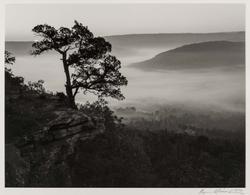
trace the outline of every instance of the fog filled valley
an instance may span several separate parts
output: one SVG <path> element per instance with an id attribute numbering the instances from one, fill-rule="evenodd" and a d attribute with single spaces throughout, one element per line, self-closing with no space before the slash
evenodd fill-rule
<path id="1" fill-rule="evenodd" d="M 168 116 L 190 118 L 181 120 L 179 126 L 186 125 L 196 126 L 200 128 L 206 128 L 211 125 L 211 129 L 219 129 L 227 131 L 244 131 L 245 107 L 245 81 L 244 32 L 234 32 L 230 33 L 190 34 L 159 34 L 131 35 L 111 36 L 106 38 L 112 45 L 112 53 L 118 57 L 122 64 L 122 72 L 127 78 L 129 82 L 127 87 L 122 87 L 122 91 L 127 99 L 120 101 L 109 99 L 110 105 L 117 115 L 122 117 L 127 124 L 136 120 L 146 120 L 150 122 L 159 123 L 154 129 L 160 128 L 165 130 L 164 124 L 167 122 L 159 122 L 160 118 L 168 121 Z M 47 53 L 44 55 L 36 57 L 30 55 L 31 47 L 32 42 L 6 42 L 6 49 L 16 55 L 16 63 L 12 68 L 15 75 L 20 75 L 24 77 L 26 82 L 41 79 L 45 81 L 44 87 L 50 91 L 64 92 L 64 77 L 59 56 L 55 53 Z M 89 94 L 79 94 L 76 101 L 83 104 L 87 101 L 93 102 L 97 98 Z M 131 112 L 127 112 L 125 108 L 135 107 L 137 111 Z M 176 109 L 175 113 L 166 110 Z M 161 113 L 156 117 L 154 112 Z M 211 117 L 215 119 L 210 120 Z"/>
<path id="2" fill-rule="evenodd" d="M 228 32 L 228 33 L 178 34 L 137 34 L 109 36 L 104 38 L 112 44 L 112 52 L 121 62 L 121 71 L 128 81 L 128 85 L 120 88 L 126 100 L 120 101 L 107 98 L 108 104 L 101 102 L 94 102 L 98 99 L 95 95 L 81 93 L 75 98 L 79 108 L 73 111 L 65 106 L 64 96 L 61 92 L 65 93 L 65 76 L 60 56 L 54 50 L 35 57 L 30 54 L 32 42 L 5 41 L 5 49 L 13 54 L 16 59 L 15 63 L 9 66 L 14 74 L 5 73 L 6 173 L 6 187 L 20 186 L 31 187 L 245 187 L 245 32 Z M 40 79 L 44 80 L 44 89 L 30 85 L 28 81 L 36 82 Z M 16 76 L 24 77 L 24 84 L 22 80 Z"/>

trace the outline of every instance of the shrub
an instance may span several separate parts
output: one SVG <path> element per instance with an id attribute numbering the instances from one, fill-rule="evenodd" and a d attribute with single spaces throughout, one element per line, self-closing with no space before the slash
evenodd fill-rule
<path id="1" fill-rule="evenodd" d="M 34 91 L 39 94 L 44 94 L 45 92 L 45 88 L 43 87 L 44 81 L 42 80 L 38 80 L 37 82 L 33 82 L 29 81 L 27 86 L 28 88 L 28 90 Z"/>
<path id="2" fill-rule="evenodd" d="M 88 115 L 94 117 L 96 117 L 104 119 L 105 123 L 105 126 L 107 130 L 113 130 L 117 128 L 121 128 L 123 126 L 121 122 L 122 122 L 122 118 L 118 118 L 114 113 L 108 106 L 108 102 L 101 98 L 98 99 L 98 100 L 93 103 L 87 102 L 86 104 L 82 105 L 79 106 L 79 110 Z"/>

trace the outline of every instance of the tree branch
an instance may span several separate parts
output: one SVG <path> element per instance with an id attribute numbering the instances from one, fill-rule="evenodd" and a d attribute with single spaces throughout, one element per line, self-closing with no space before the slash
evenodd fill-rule
<path id="1" fill-rule="evenodd" d="M 78 92 L 79 88 L 78 86 L 75 90 L 74 94 L 73 95 L 74 98 Z"/>

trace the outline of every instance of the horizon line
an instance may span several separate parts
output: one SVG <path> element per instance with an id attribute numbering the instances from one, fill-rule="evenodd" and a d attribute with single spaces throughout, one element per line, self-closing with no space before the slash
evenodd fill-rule
<path id="1" fill-rule="evenodd" d="M 245 33 L 245 30 L 241 30 L 243 31 L 227 31 L 211 32 L 186 32 L 180 33 L 182 32 L 174 33 L 137 33 L 121 34 L 112 35 L 96 36 L 99 37 L 113 37 L 126 36 L 143 35 L 165 35 L 169 34 L 167 35 L 176 34 L 214 34 L 231 33 Z M 35 40 L 5 40 L 5 42 L 32 42 Z"/>

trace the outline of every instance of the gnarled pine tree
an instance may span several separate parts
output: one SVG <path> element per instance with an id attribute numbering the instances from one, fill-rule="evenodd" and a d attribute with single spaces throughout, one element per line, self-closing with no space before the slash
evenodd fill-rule
<path id="1" fill-rule="evenodd" d="M 35 26 L 32 31 L 43 39 L 33 43 L 34 50 L 32 52 L 33 55 L 39 55 L 45 51 L 54 50 L 60 54 L 63 65 L 66 78 L 66 91 L 70 106 L 74 109 L 76 107 L 75 102 L 75 96 L 81 89 L 85 95 L 87 91 L 93 93 L 101 97 L 112 97 L 120 100 L 124 99 L 119 86 L 127 85 L 127 79 L 119 71 L 121 64 L 118 59 L 110 54 L 111 50 L 111 44 L 101 37 L 96 37 L 89 31 L 87 27 L 76 21 L 74 25 L 71 29 L 65 27 L 55 28 L 46 24 Z M 68 70 L 72 67 L 72 73 Z"/>

